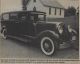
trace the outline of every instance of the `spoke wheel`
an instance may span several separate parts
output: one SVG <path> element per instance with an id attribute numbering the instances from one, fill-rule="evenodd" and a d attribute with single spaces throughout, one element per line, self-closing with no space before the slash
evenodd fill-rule
<path id="1" fill-rule="evenodd" d="M 54 53 L 55 49 L 54 43 L 52 39 L 48 37 L 43 37 L 41 40 L 41 50 L 42 50 L 44 54 L 48 55 L 52 55 Z"/>
<path id="2" fill-rule="evenodd" d="M 5 29 L 3 29 L 2 34 L 1 34 L 3 39 L 7 39 L 7 30 Z"/>

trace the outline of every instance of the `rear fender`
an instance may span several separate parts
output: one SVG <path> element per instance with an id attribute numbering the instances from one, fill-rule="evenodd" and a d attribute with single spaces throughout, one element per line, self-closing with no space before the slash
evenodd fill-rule
<path id="1" fill-rule="evenodd" d="M 2 26 L 1 30 L 1 34 L 3 31 L 6 27 L 7 26 Z"/>

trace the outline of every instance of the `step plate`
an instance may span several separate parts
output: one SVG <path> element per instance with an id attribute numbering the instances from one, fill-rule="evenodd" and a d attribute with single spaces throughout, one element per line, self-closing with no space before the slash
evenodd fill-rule
<path id="1" fill-rule="evenodd" d="M 11 38 L 12 38 L 25 42 L 31 42 L 31 40 L 26 38 L 19 37 L 10 35 L 7 36 Z"/>

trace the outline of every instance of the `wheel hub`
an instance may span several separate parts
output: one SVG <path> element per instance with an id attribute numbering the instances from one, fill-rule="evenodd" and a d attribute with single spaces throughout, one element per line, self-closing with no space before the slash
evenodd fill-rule
<path id="1" fill-rule="evenodd" d="M 44 45 L 47 50 L 49 47 L 50 47 L 48 43 L 45 43 Z"/>

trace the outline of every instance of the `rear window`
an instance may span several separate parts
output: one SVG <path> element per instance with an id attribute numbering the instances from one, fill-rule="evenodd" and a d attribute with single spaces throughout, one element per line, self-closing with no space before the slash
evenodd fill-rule
<path id="1" fill-rule="evenodd" d="M 9 20 L 9 14 L 3 14 L 3 20 Z"/>

